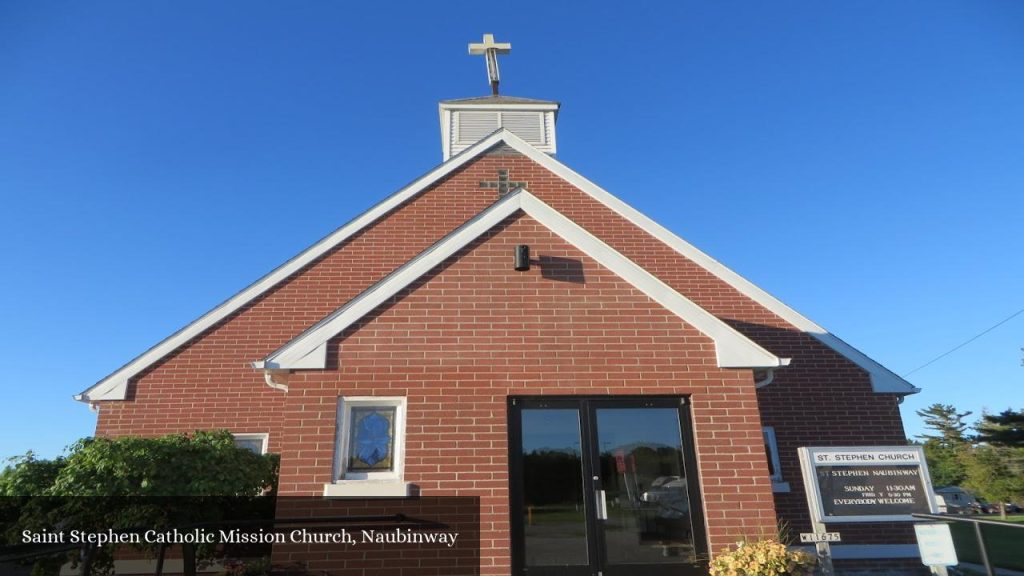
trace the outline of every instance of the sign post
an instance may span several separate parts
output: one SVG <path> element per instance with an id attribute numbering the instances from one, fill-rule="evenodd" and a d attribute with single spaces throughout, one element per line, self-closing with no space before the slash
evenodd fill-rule
<path id="1" fill-rule="evenodd" d="M 823 576 L 834 576 L 834 568 L 832 558 L 830 542 L 824 539 L 815 539 L 814 542 L 819 564 L 821 567 L 821 572 Z M 825 524 L 815 517 L 812 511 L 812 528 L 815 534 L 820 534 L 825 533 L 826 529 Z M 803 534 L 801 534 L 801 539 L 803 542 Z"/>
<path id="2" fill-rule="evenodd" d="M 912 522 L 914 513 L 936 513 L 937 509 L 922 448 L 915 446 L 888 446 L 884 447 L 804 447 L 798 449 L 806 494 L 814 533 L 826 534 L 826 523 L 887 522 Z M 823 572 L 828 576 L 833 575 L 832 556 L 829 541 L 818 541 L 816 547 Z"/>

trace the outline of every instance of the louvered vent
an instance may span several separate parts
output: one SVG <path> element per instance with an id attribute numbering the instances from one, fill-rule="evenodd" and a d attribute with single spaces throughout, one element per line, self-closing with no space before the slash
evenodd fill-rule
<path id="1" fill-rule="evenodd" d="M 477 142 L 496 130 L 499 126 L 499 113 L 494 111 L 461 111 L 456 114 L 457 130 L 456 142 L 459 144 L 471 144 Z"/>
<path id="2" fill-rule="evenodd" d="M 535 145 L 542 145 L 545 143 L 543 122 L 544 118 L 544 114 L 540 112 L 502 112 L 501 115 L 502 126 L 526 141 Z"/>
<path id="3" fill-rule="evenodd" d="M 546 113 L 542 111 L 471 111 L 463 110 L 455 112 L 453 120 L 455 124 L 453 132 L 453 146 L 462 149 L 479 141 L 495 131 L 500 125 L 535 146 L 541 147 L 547 143 Z"/>
<path id="4" fill-rule="evenodd" d="M 443 101 L 439 106 L 442 134 L 443 155 L 446 160 L 486 138 L 497 130 L 503 128 L 543 152 L 552 154 L 556 153 L 555 122 L 559 104 L 555 102 L 499 96 Z"/>

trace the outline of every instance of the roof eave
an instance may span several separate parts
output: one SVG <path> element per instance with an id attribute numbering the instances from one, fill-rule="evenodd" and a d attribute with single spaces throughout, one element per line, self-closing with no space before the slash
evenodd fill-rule
<path id="1" fill-rule="evenodd" d="M 649 272 L 525 190 L 518 189 L 510 193 L 333 312 L 261 361 L 263 366 L 271 365 L 279 369 L 322 369 L 326 367 L 326 346 L 327 342 L 489 230 L 508 217 L 521 211 L 639 290 L 714 341 L 718 366 L 724 368 L 778 368 L 789 364 L 789 359 L 779 358 L 685 297 Z"/>
<path id="2" fill-rule="evenodd" d="M 632 223 L 796 327 L 810 334 L 866 371 L 870 376 L 875 393 L 915 394 L 920 390 L 739 275 L 549 155 L 535 149 L 529 144 L 505 129 L 501 128 L 479 142 L 457 154 L 424 175 L 375 205 L 194 321 L 160 342 L 75 397 L 78 401 L 111 400 L 124 400 L 128 381 L 153 364 L 187 343 L 338 244 L 480 154 L 500 143 L 513 148 L 591 196 Z"/>
<path id="3" fill-rule="evenodd" d="M 92 386 L 73 397 L 78 401 L 103 400 L 124 400 L 128 381 L 150 366 L 187 343 L 313 261 L 346 239 L 355 234 L 377 219 L 468 162 L 477 155 L 502 142 L 505 137 L 512 134 L 501 127 L 477 143 L 452 157 L 351 220 L 206 313 L 153 346 Z M 98 390 L 106 391 L 96 398 Z"/>

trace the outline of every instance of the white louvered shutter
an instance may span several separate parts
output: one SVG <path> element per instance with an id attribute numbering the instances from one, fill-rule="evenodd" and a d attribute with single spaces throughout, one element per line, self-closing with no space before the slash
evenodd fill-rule
<path id="1" fill-rule="evenodd" d="M 502 126 L 521 138 L 526 141 L 534 145 L 541 145 L 546 142 L 545 133 L 543 122 L 545 114 L 531 111 L 529 112 L 502 112 L 501 115 Z"/>
<path id="2" fill-rule="evenodd" d="M 492 111 L 461 111 L 457 113 L 457 119 L 458 135 L 456 141 L 461 144 L 472 144 L 482 139 L 499 128 L 499 116 L 498 112 Z"/>

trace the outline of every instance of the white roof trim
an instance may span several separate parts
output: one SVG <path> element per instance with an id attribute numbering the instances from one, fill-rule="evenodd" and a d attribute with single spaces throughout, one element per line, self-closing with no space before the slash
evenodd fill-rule
<path id="1" fill-rule="evenodd" d="M 261 361 L 253 363 L 256 368 L 277 370 L 319 368 L 325 368 L 324 348 L 327 342 L 470 243 L 511 215 L 520 210 L 619 276 L 714 341 L 719 366 L 727 368 L 772 368 L 788 365 L 788 359 L 780 359 L 680 294 L 663 282 L 525 190 L 519 189 L 509 194 L 343 306 Z"/>
<path id="2" fill-rule="evenodd" d="M 876 392 L 906 394 L 919 392 L 917 388 L 819 326 L 633 208 L 548 155 L 537 150 L 507 130 L 500 129 L 491 135 L 463 151 L 371 208 L 193 322 L 154 346 L 96 384 L 73 398 L 85 402 L 125 399 L 129 380 L 164 357 L 264 293 L 396 207 L 470 161 L 498 143 L 506 144 L 577 187 L 642 229 L 696 263 L 791 324 L 809 333 L 868 372 Z"/>
<path id="3" fill-rule="evenodd" d="M 743 294 L 794 326 L 806 332 L 865 370 L 870 376 L 874 392 L 882 393 L 913 394 L 921 390 L 902 378 L 752 283 L 616 197 L 548 155 L 536 150 L 513 134 L 508 133 L 505 143 L 591 196 L 626 219 L 716 276 Z"/>
<path id="4" fill-rule="evenodd" d="M 503 103 L 499 104 L 495 103 L 449 103 L 441 102 L 438 109 L 445 110 L 522 110 L 545 111 L 556 111 L 560 108 L 558 103 Z"/>
<path id="5" fill-rule="evenodd" d="M 275 286 L 287 277 L 303 268 L 336 246 L 363 229 L 379 218 L 470 161 L 477 155 L 504 140 L 509 133 L 502 129 L 485 138 L 390 196 L 347 223 L 190 324 L 168 337 L 83 392 L 73 397 L 78 401 L 125 400 L 129 380 L 138 374 Z M 520 140 L 520 146 L 530 146 Z"/>

